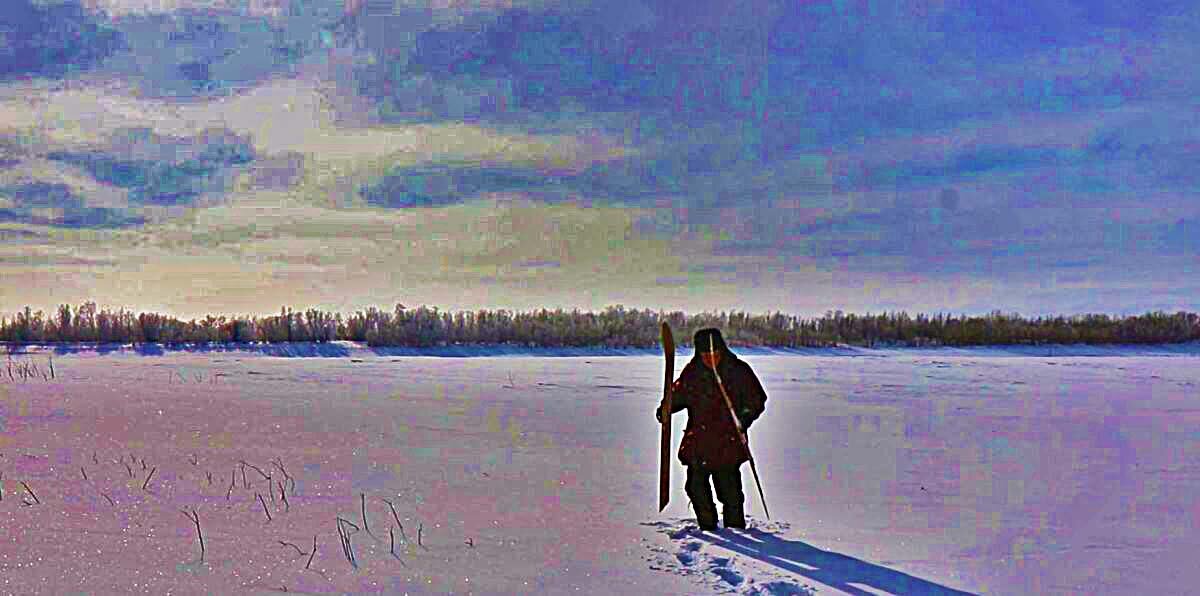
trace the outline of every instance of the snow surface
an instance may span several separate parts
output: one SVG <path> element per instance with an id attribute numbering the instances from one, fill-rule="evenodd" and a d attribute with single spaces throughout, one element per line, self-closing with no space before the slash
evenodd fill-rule
<path id="1" fill-rule="evenodd" d="M 657 509 L 658 429 L 652 413 L 661 395 L 662 361 L 657 352 L 544 351 L 448 348 L 422 358 L 417 351 L 339 343 L 322 346 L 244 346 L 239 350 L 30 349 L 12 359 L 45 365 L 53 352 L 56 380 L 11 382 L 0 359 L 0 594 L 432 593 L 667 594 L 1035 594 L 1188 593 L 1200 577 L 1190 558 L 1200 544 L 1200 401 L 1196 346 L 1110 347 L 999 348 L 770 351 L 734 348 L 755 368 L 769 395 L 766 412 L 749 434 L 772 518 L 766 519 L 748 466 L 742 466 L 749 529 L 699 532 L 682 489 L 683 469 L 673 458 L 671 504 L 660 514 Z M 357 570 L 344 557 L 335 526 L 338 516 L 362 527 L 362 494 L 369 524 L 351 536 Z M 283 498 L 243 460 L 282 481 L 276 457 L 295 480 Z M 181 511 L 195 507 L 205 537 L 202 562 L 194 525 Z M 678 447 L 685 415 L 678 415 L 673 446 Z M 315 534 L 319 548 L 305 570 Z M 677 373 L 691 353 L 679 351 Z"/>

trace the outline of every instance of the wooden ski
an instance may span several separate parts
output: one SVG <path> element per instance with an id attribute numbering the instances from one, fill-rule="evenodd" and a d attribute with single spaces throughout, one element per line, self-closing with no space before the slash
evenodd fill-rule
<path id="1" fill-rule="evenodd" d="M 660 512 L 665 508 L 669 501 L 670 490 L 671 450 L 672 431 L 671 427 L 672 409 L 672 387 L 675 349 L 672 332 L 667 322 L 663 322 L 661 326 L 661 341 L 666 361 L 662 417 L 659 495 L 659 508 Z"/>

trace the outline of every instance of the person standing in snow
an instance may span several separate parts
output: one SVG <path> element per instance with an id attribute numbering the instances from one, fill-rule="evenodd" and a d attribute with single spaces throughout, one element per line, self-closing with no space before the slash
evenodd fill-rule
<path id="1" fill-rule="evenodd" d="M 746 431 L 764 410 L 767 396 L 752 369 L 729 350 L 717 328 L 706 328 L 695 332 L 694 339 L 695 354 L 672 385 L 672 413 L 688 409 L 688 419 L 678 457 L 687 470 L 685 490 L 691 500 L 701 530 L 716 530 L 717 514 L 709 481 L 711 477 L 723 509 L 723 519 L 726 528 L 745 528 L 744 505 L 740 465 L 749 459 L 747 449 L 743 446 L 713 370 L 714 365 L 741 424 Z M 661 422 L 663 402 L 656 410 L 656 418 Z"/>

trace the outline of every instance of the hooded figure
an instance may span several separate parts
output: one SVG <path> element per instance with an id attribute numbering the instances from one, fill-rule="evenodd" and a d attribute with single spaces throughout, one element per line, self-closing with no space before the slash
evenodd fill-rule
<path id="1" fill-rule="evenodd" d="M 716 510 L 709 483 L 710 475 L 723 508 L 723 519 L 727 528 L 745 528 L 740 465 L 749 459 L 712 369 L 714 364 L 743 429 L 748 430 L 764 409 L 767 396 L 750 366 L 729 351 L 718 329 L 705 327 L 694 334 L 695 353 L 672 386 L 672 414 L 683 409 L 688 409 L 688 419 L 678 456 L 687 469 L 686 491 L 696 512 L 698 525 L 703 530 L 714 530 L 717 526 Z M 662 403 L 655 414 L 661 420 Z"/>

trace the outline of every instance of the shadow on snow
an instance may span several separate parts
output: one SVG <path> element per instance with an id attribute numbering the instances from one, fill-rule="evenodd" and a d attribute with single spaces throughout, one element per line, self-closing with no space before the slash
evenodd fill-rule
<path id="1" fill-rule="evenodd" d="M 807 578 L 856 596 L 872 596 L 870 592 L 850 584 L 859 584 L 892 594 L 968 595 L 972 593 L 957 590 L 878 565 L 838 553 L 822 550 L 800 541 L 786 540 L 775 534 L 756 529 L 743 530 L 746 535 L 723 531 L 719 533 L 705 532 L 691 537 L 757 560 L 790 573 Z"/>

